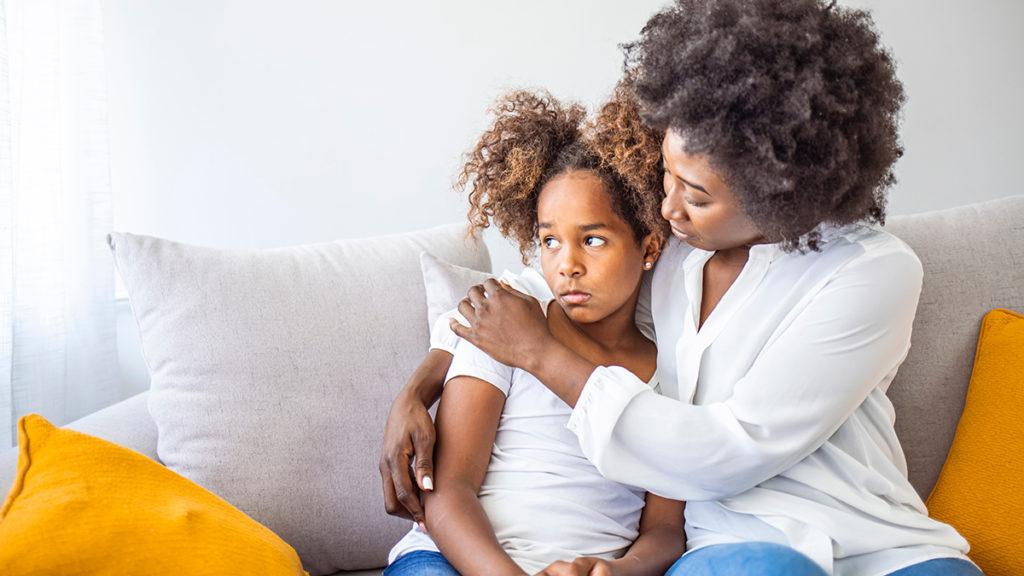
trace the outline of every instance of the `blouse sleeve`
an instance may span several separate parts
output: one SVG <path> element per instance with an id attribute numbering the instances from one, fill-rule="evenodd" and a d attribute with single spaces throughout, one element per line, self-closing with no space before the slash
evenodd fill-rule
<path id="1" fill-rule="evenodd" d="M 917 257 L 910 251 L 887 251 L 879 256 L 866 252 L 839 270 L 767 344 L 750 369 L 735 385 L 731 397 L 719 403 L 693 405 L 656 394 L 630 372 L 618 367 L 598 367 L 587 381 L 567 426 L 578 436 L 584 454 L 609 479 L 641 487 L 665 497 L 681 500 L 717 500 L 741 493 L 782 472 L 817 450 L 865 400 L 872 389 L 891 380 L 909 350 L 911 329 L 921 287 L 922 269 Z"/>

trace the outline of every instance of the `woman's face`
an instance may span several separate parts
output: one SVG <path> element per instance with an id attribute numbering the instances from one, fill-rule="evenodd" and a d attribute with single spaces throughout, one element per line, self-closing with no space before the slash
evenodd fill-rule
<path id="1" fill-rule="evenodd" d="M 662 143 L 665 197 L 662 203 L 662 216 L 670 223 L 673 234 L 694 247 L 709 251 L 719 251 L 750 245 L 763 241 L 761 232 L 749 217 L 744 214 L 735 195 L 712 167 L 706 156 L 695 156 L 684 152 L 684 139 L 674 130 L 667 130 Z"/>
<path id="2" fill-rule="evenodd" d="M 537 210 L 541 265 L 547 283 L 567 315 L 576 323 L 592 323 L 602 320 L 631 302 L 637 293 L 646 262 L 655 262 L 660 244 L 653 234 L 638 243 L 629 225 L 614 211 L 611 199 L 600 178 L 587 171 L 573 171 L 559 175 L 548 182 L 540 192 Z"/>

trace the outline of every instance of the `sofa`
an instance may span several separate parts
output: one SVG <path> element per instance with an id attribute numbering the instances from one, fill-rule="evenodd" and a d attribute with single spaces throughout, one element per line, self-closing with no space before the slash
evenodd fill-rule
<path id="1" fill-rule="evenodd" d="M 886 228 L 909 244 L 920 257 L 925 272 L 924 283 L 914 327 L 911 351 L 888 392 L 896 408 L 896 429 L 905 451 L 910 481 L 923 498 L 929 494 L 945 461 L 963 406 L 972 367 L 979 323 L 986 311 L 1000 307 L 1024 312 L 1024 196 L 1016 196 L 939 211 L 890 217 Z M 335 574 L 379 575 L 388 548 L 408 526 L 405 521 L 388 517 L 384 512 L 376 462 L 382 428 L 388 409 L 388 400 L 404 383 L 399 374 L 408 374 L 425 349 L 427 330 L 427 298 L 412 298 L 404 304 L 384 312 L 403 315 L 395 321 L 410 326 L 417 338 L 397 357 L 393 350 L 374 358 L 370 353 L 365 361 L 381 363 L 392 371 L 366 395 L 356 397 L 346 413 L 356 424 L 339 448 L 352 454 L 348 498 L 366 505 L 358 524 L 362 553 L 355 569 Z M 149 412 L 149 392 L 143 393 L 71 423 L 66 427 L 107 439 L 158 461 L 158 428 Z M 489 263 L 486 253 L 480 254 L 482 242 L 453 242 L 460 227 L 448 227 L 429 234 L 418 233 L 416 246 L 433 253 L 432 241 L 446 245 L 440 251 L 446 259 L 485 268 Z M 0 452 L 0 486 L 10 486 L 15 473 L 17 449 Z M 383 277 L 393 278 L 390 261 L 383 258 L 374 269 Z M 422 291 L 422 278 L 408 277 L 409 284 Z M 400 273 L 416 276 L 407 263 Z M 338 545 L 356 547 L 351 538 Z"/>

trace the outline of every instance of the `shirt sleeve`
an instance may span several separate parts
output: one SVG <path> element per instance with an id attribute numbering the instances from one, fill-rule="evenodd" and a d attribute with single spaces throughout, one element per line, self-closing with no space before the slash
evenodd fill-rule
<path id="1" fill-rule="evenodd" d="M 922 272 L 919 260 L 910 251 L 888 251 L 881 255 L 859 256 L 838 271 L 769 341 L 747 373 L 735 384 L 732 395 L 725 401 L 697 406 L 658 395 L 627 370 L 617 367 L 598 367 L 588 380 L 567 425 L 579 438 L 582 451 L 601 473 L 612 480 L 643 487 L 662 496 L 679 500 L 717 500 L 739 494 L 780 473 L 817 450 L 866 399 L 871 390 L 890 381 L 909 350 L 911 329 L 921 288 Z"/>
<path id="2" fill-rule="evenodd" d="M 506 397 L 509 393 L 514 369 L 493 359 L 484 352 L 469 342 L 459 338 L 452 361 L 445 379 L 446 383 L 459 376 L 470 376 L 486 382 L 498 388 Z"/>

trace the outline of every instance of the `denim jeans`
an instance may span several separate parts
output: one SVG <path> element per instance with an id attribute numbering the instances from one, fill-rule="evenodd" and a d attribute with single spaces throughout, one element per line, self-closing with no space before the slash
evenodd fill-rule
<path id="1" fill-rule="evenodd" d="M 439 552 L 419 550 L 407 553 L 400 556 L 384 570 L 383 576 L 461 576 Z"/>
<path id="2" fill-rule="evenodd" d="M 796 550 L 782 545 L 760 542 L 716 545 L 700 549 L 678 560 L 667 572 L 665 576 L 710 576 L 727 574 L 733 576 L 825 576 L 824 570 Z M 893 572 L 890 576 L 983 576 L 978 568 L 966 561 L 957 559 L 934 559 Z"/>

